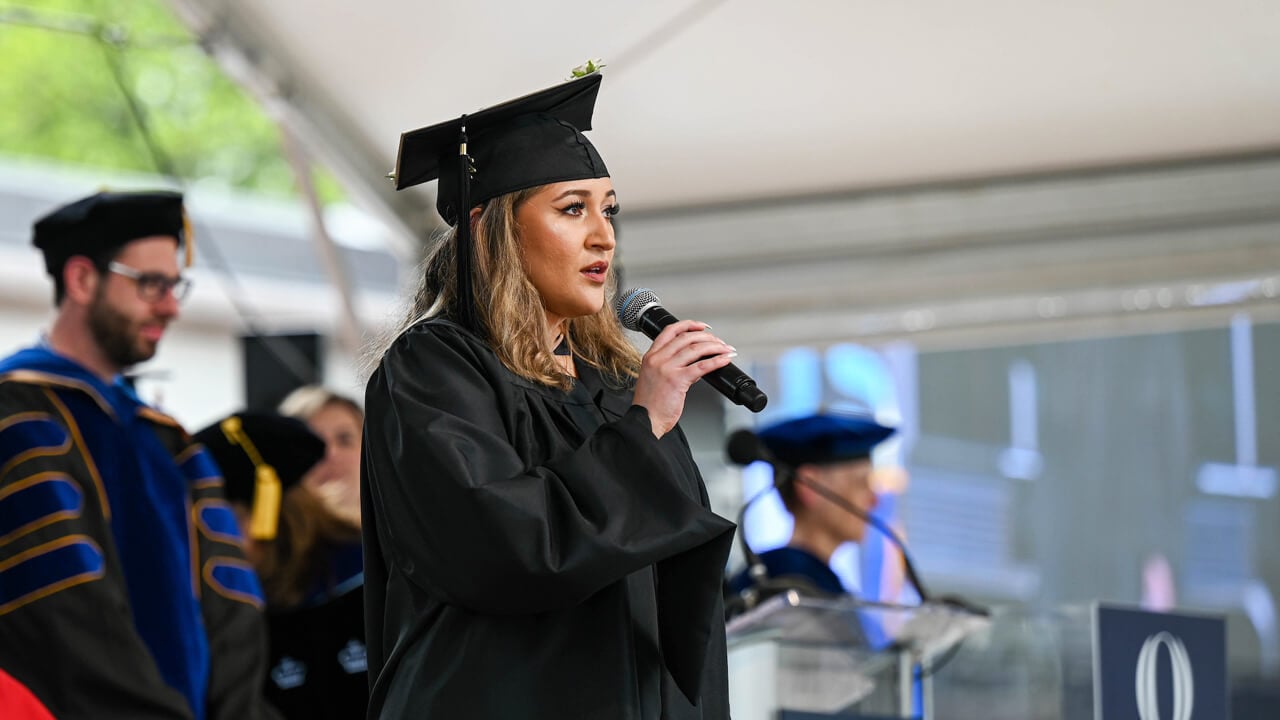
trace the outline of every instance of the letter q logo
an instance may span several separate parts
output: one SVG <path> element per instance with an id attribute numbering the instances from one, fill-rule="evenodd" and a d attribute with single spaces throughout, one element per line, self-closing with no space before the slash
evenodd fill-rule
<path id="1" fill-rule="evenodd" d="M 1191 720 L 1194 702 L 1194 677 L 1188 653 L 1182 641 L 1168 632 L 1163 631 L 1146 639 L 1138 656 L 1135 677 L 1135 688 L 1139 720 L 1165 720 L 1160 713 L 1157 690 L 1157 657 L 1161 646 L 1167 648 L 1171 660 L 1173 697 L 1172 712 L 1168 720 Z"/>

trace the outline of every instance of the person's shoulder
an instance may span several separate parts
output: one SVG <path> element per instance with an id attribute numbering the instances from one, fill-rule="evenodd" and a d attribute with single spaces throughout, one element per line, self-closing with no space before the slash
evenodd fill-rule
<path id="1" fill-rule="evenodd" d="M 28 354 L 24 351 L 0 359 L 0 417 L 24 408 L 44 407 L 50 403 L 46 389 L 68 386 L 72 382 L 60 375 L 34 365 L 26 361 Z M 73 387 L 90 392 L 96 389 L 85 383 L 76 383 Z"/>
<path id="2" fill-rule="evenodd" d="M 26 353 L 25 349 L 0 357 L 0 376 L 4 375 L 25 367 L 24 357 Z"/>
<path id="3" fill-rule="evenodd" d="M 176 460 L 181 457 L 184 461 L 199 451 L 191 435 L 177 419 L 149 405 L 141 404 L 137 410 L 137 414 L 140 419 L 144 420 L 168 451 Z"/>
<path id="4" fill-rule="evenodd" d="M 439 317 L 423 318 L 404 329 L 393 341 L 388 349 L 387 354 L 423 348 L 444 347 L 460 347 L 474 345 L 484 345 L 483 341 L 476 335 L 450 319 Z"/>
<path id="5" fill-rule="evenodd" d="M 48 365 L 48 353 L 38 348 L 26 348 L 0 358 L 0 391 L 13 389 L 18 386 L 45 385 L 60 374 L 51 371 Z"/>
<path id="6" fill-rule="evenodd" d="M 24 349 L 0 359 L 0 393 L 8 395 L 17 394 L 25 397 L 44 393 L 46 389 L 77 391 L 87 395 L 108 414 L 113 414 L 107 398 L 111 388 L 81 365 L 42 346 L 37 346 Z"/>
<path id="7" fill-rule="evenodd" d="M 826 562 L 804 549 L 788 546 L 784 546 L 760 553 L 760 559 L 765 565 L 771 578 L 799 577 L 809 580 L 817 589 L 831 593 L 843 593 L 844 589 L 838 577 Z"/>
<path id="8" fill-rule="evenodd" d="M 776 576 L 791 574 L 811 575 L 817 571 L 827 569 L 826 564 L 810 553 L 802 549 L 786 546 L 776 548 L 759 553 L 760 559 L 767 567 L 771 575 Z"/>
<path id="9" fill-rule="evenodd" d="M 504 375 L 502 364 L 490 347 L 473 333 L 446 319 L 430 318 L 421 320 L 399 333 L 382 355 L 368 380 L 365 395 L 365 408 L 376 407 L 391 395 L 424 393 L 431 396 L 448 395 L 468 386 L 497 386 Z"/>
<path id="10" fill-rule="evenodd" d="M 472 363 L 484 361 L 493 356 L 492 349 L 478 336 L 447 318 L 426 318 L 415 323 L 401 332 L 388 347 L 380 363 L 380 369 L 393 370 L 405 362 L 419 368 L 422 362 L 447 363 L 452 359 L 463 359 Z"/>
<path id="11" fill-rule="evenodd" d="M 36 382 L 39 378 L 31 376 L 21 370 L 0 372 L 0 403 L 7 405 L 15 403 L 29 403 L 36 399 L 45 397 L 44 389 L 46 383 Z"/>

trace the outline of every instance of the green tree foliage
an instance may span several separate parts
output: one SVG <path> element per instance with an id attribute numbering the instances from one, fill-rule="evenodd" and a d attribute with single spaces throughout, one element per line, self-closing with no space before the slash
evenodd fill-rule
<path id="1" fill-rule="evenodd" d="M 154 142 L 179 176 L 189 181 L 216 178 L 231 186 L 277 195 L 294 194 L 294 177 L 280 150 L 278 130 L 257 104 L 223 74 L 161 0 L 31 0 L 0 3 L 0 154 L 46 158 L 96 168 L 162 173 L 129 106 L 132 95 Z M 333 200 L 340 192 L 327 176 L 318 183 L 323 196 Z M 113 70 L 113 63 L 129 93 L 122 92 Z"/>

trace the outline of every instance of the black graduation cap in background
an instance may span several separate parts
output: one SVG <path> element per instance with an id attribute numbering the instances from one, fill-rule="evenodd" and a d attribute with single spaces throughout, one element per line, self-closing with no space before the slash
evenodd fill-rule
<path id="1" fill-rule="evenodd" d="M 197 432 L 193 438 L 205 446 L 222 472 L 227 500 L 251 506 L 250 537 L 262 540 L 275 539 L 283 491 L 295 485 L 325 456 L 325 443 L 299 419 L 272 413 L 246 411 L 232 415 Z"/>
<path id="2" fill-rule="evenodd" d="M 596 72 L 468 115 L 402 134 L 394 177 L 397 191 L 438 178 L 437 209 L 444 221 L 457 226 L 457 282 L 459 322 L 475 331 L 481 330 L 473 315 L 475 298 L 471 286 L 471 247 L 468 217 L 471 208 L 500 195 L 545 184 L 608 176 L 608 171 L 598 152 L 582 133 L 589 130 L 602 76 Z"/>
<path id="3" fill-rule="evenodd" d="M 70 257 L 77 255 L 97 256 L 114 250 L 136 239 L 152 236 L 171 236 L 186 247 L 186 265 L 191 266 L 193 248 L 189 222 L 184 211 L 182 193 L 168 191 L 113 192 L 103 191 L 58 208 L 36 221 L 33 227 L 33 244 L 44 253 L 47 273 L 56 277 Z"/>

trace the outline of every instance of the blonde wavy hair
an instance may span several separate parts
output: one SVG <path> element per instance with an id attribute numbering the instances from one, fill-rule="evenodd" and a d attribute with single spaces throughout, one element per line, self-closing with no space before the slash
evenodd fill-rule
<path id="1" fill-rule="evenodd" d="M 319 412 L 330 407 L 340 407 L 352 413 L 359 426 L 363 421 L 364 415 L 363 410 L 356 400 L 318 385 L 306 385 L 297 388 L 282 400 L 277 409 L 280 414 L 308 421 Z"/>
<path id="2" fill-rule="evenodd" d="M 485 204 L 472 232 L 474 306 L 492 348 L 504 366 L 515 374 L 537 383 L 568 390 L 574 381 L 558 366 L 551 348 L 546 347 L 546 329 L 541 297 L 528 277 L 516 214 L 519 207 L 542 188 L 536 187 L 496 197 Z M 564 335 L 572 353 L 603 373 L 616 384 L 624 384 L 638 376 L 641 355 L 627 339 L 611 308 L 617 291 L 616 278 L 612 265 L 606 283 L 606 299 L 601 309 L 592 315 L 564 320 Z M 431 317 L 457 317 L 457 284 L 455 274 L 456 228 L 444 234 L 424 261 L 422 280 L 404 321 L 394 334 L 395 338 L 416 323 Z"/>

